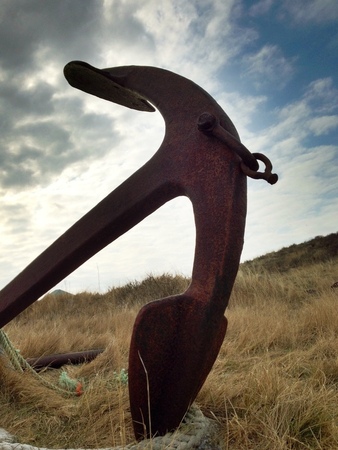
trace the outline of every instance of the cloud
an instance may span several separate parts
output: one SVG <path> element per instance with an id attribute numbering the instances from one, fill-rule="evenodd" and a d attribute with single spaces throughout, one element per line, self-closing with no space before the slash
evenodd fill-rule
<path id="1" fill-rule="evenodd" d="M 11 70 L 13 69 L 19 73 L 26 73 L 35 68 L 43 69 L 45 61 L 41 56 L 46 56 L 45 49 L 53 49 L 53 59 L 69 58 L 75 54 L 80 55 L 88 52 L 89 41 L 92 53 L 98 50 L 97 44 L 98 40 L 93 37 L 99 33 L 100 20 L 102 13 L 102 1 L 93 1 L 84 3 L 78 0 L 54 2 L 53 0 L 47 0 L 42 3 L 38 0 L 31 0 L 27 1 L 19 0 L 15 2 L 3 0 L 0 15 L 1 26 L 0 37 L 0 50 L 2 65 Z"/>
<path id="2" fill-rule="evenodd" d="M 254 119 L 259 116 L 260 112 L 267 102 L 267 97 L 263 95 L 252 95 L 248 94 L 244 95 L 243 93 L 231 91 L 226 91 L 223 87 L 220 91 L 216 93 L 215 98 L 217 98 L 219 103 L 234 123 L 242 142 L 246 145 L 245 143 L 252 135 L 251 129 L 252 129 Z"/>
<path id="3" fill-rule="evenodd" d="M 63 79 L 62 70 L 63 63 L 62 58 L 73 51 L 85 48 L 82 26 L 86 24 L 87 32 L 91 29 L 91 16 L 98 16 L 98 8 L 100 2 L 91 2 L 83 6 L 78 1 L 70 2 L 53 2 L 48 0 L 42 4 L 38 1 L 30 0 L 29 2 L 19 1 L 14 3 L 10 1 L 3 2 L 1 7 L 0 48 L 1 77 L 0 94 L 2 100 L 0 110 L 1 122 L 0 149 L 1 169 L 0 185 L 5 189 L 21 189 L 51 182 L 51 175 L 60 174 L 68 165 L 84 156 L 71 139 L 72 125 L 79 126 L 79 115 L 84 126 L 89 119 L 98 125 L 97 117 L 90 117 L 81 111 L 82 102 L 72 102 L 72 108 L 76 110 L 72 119 L 64 109 L 66 102 L 59 102 L 55 96 L 66 84 Z M 95 49 L 94 39 L 91 48 Z"/>
<path id="4" fill-rule="evenodd" d="M 188 76 L 209 90 L 218 87 L 215 75 L 219 67 L 239 51 L 247 41 L 251 31 L 246 29 L 238 36 L 234 29 L 233 16 L 236 12 L 236 2 L 223 2 L 219 0 L 211 0 L 206 4 L 193 4 L 180 0 L 169 3 L 165 1 L 117 2 L 92 1 L 83 5 L 80 1 L 43 2 L 32 0 L 15 2 L 6 1 L 2 4 L 0 40 L 3 47 L 0 56 L 3 82 L 0 91 L 3 102 L 0 108 L 1 124 L 0 152 L 1 156 L 0 186 L 6 189 L 24 189 L 48 184 L 71 165 L 81 170 L 93 161 L 102 157 L 109 148 L 117 147 L 124 134 L 124 128 L 116 123 L 128 116 L 110 104 L 102 104 L 81 93 L 74 93 L 62 77 L 62 66 L 71 59 L 82 59 L 101 66 L 136 63 L 166 66 Z M 229 44 L 225 49 L 221 44 L 225 38 Z M 128 52 L 121 52 L 121 48 L 128 48 Z"/>
<path id="5" fill-rule="evenodd" d="M 300 149 L 300 143 L 297 147 L 292 147 L 288 159 L 283 152 L 278 156 L 272 157 L 275 169 L 279 175 L 279 182 L 271 188 L 256 181 L 249 180 L 247 228 L 243 256 L 243 260 L 250 259 L 263 254 L 268 251 L 276 250 L 292 243 L 300 243 L 311 237 L 327 234 L 336 231 L 336 213 L 338 206 L 338 186 L 336 180 L 335 160 L 337 153 L 337 146 L 321 146 L 315 147 L 310 150 Z M 259 235 L 265 239 L 257 239 Z"/>
<path id="6" fill-rule="evenodd" d="M 294 66 L 295 58 L 288 58 L 284 56 L 282 51 L 277 45 L 265 44 L 257 53 L 243 56 L 242 62 L 246 76 L 250 78 L 254 81 L 255 86 L 259 89 L 269 84 L 273 84 L 275 88 L 279 88 L 284 87 L 294 74 Z"/>
<path id="7" fill-rule="evenodd" d="M 291 19 L 299 24 L 304 24 L 310 22 L 316 24 L 321 24 L 336 21 L 338 18 L 338 5 L 336 0 L 285 0 L 284 4 L 282 8 L 287 11 L 288 15 Z"/>
<path id="8" fill-rule="evenodd" d="M 275 0 L 260 0 L 253 4 L 249 9 L 249 15 L 256 17 L 267 15 L 273 9 L 279 19 L 291 21 L 302 25 L 310 23 L 320 25 L 338 20 L 338 6 L 336 0 L 283 0 L 279 2 L 275 2 Z"/>
<path id="9" fill-rule="evenodd" d="M 338 89 L 334 85 L 332 77 L 327 77 L 312 81 L 306 89 L 305 94 L 305 98 L 317 112 L 324 113 L 330 113 L 338 109 Z"/>
<path id="10" fill-rule="evenodd" d="M 151 56 L 153 63 L 161 67 L 168 68 L 192 79 L 199 84 L 203 85 L 207 90 L 211 90 L 214 86 L 217 71 L 228 64 L 243 48 L 249 42 L 253 40 L 256 34 L 253 30 L 247 27 L 238 27 L 237 20 L 239 13 L 238 2 L 231 0 L 225 2 L 221 0 L 209 0 L 205 2 L 187 2 L 183 0 L 176 0 L 169 2 L 165 0 L 140 2 L 133 15 L 141 21 L 155 46 L 151 50 L 151 55 L 146 54 L 146 58 Z"/>
<path id="11" fill-rule="evenodd" d="M 308 141 L 311 137 L 326 133 L 337 128 L 337 118 L 335 114 L 332 114 L 337 107 L 335 101 L 337 93 L 331 79 L 319 79 L 313 81 L 304 88 L 303 95 L 299 98 L 281 107 L 275 108 L 270 115 L 273 124 L 260 130 L 257 136 L 257 134 L 250 139 L 250 132 L 247 137 L 249 148 L 253 151 L 258 151 L 267 148 L 271 151 L 271 148 L 275 149 L 276 155 L 280 154 L 289 155 L 289 153 L 299 152 L 308 147 Z"/>
<path id="12" fill-rule="evenodd" d="M 336 212 L 338 208 L 338 188 L 336 170 L 338 150 L 337 142 L 333 141 L 331 145 L 316 145 L 313 141 L 313 137 L 322 135 L 338 128 L 337 116 L 325 114 L 328 110 L 332 112 L 333 102 L 336 92 L 331 79 L 317 79 L 307 85 L 301 98 L 275 110 L 274 124 L 251 136 L 245 144 L 253 151 L 259 151 L 270 157 L 279 176 L 279 182 L 270 189 L 260 182 L 249 180 L 247 228 L 243 259 L 249 259 L 284 246 L 286 242 L 301 243 L 308 237 L 313 237 L 319 234 L 323 235 L 336 231 Z M 265 236 L 264 252 L 261 247 L 262 241 L 257 241 L 257 235 Z"/>
<path id="13" fill-rule="evenodd" d="M 84 60 L 98 67 L 135 64 L 163 67 L 189 77 L 213 95 L 233 120 L 245 145 L 252 151 L 261 151 L 271 158 L 281 181 L 272 187 L 261 181 L 249 181 L 248 221 L 243 259 L 319 234 L 334 231 L 337 206 L 335 163 L 337 148 L 332 136 L 337 126 L 337 91 L 334 77 L 311 78 L 311 66 L 307 85 L 290 97 L 287 89 L 283 89 L 283 101 L 271 110 L 271 92 L 282 89 L 287 83 L 300 75 L 301 67 L 294 68 L 296 60 L 287 57 L 282 43 L 267 39 L 252 17 L 267 14 L 273 22 L 283 9 L 285 19 L 294 12 L 296 20 L 301 20 L 300 6 L 310 18 L 309 4 L 318 12 L 319 2 L 274 2 L 267 0 L 258 1 L 247 11 L 244 2 L 216 0 L 189 2 L 182 0 L 131 0 L 127 1 L 37 0 L 3 0 L 0 11 L 0 201 L 2 241 L 0 259 L 0 283 L 5 284 L 67 229 L 149 159 L 161 144 L 164 132 L 163 119 L 159 113 L 144 114 L 115 105 L 71 88 L 63 78 L 62 67 L 72 59 Z M 190 275 L 194 246 L 194 224 L 191 205 L 186 198 L 170 202 L 86 263 L 59 285 L 66 290 L 96 289 L 100 278 L 101 289 L 143 276 L 150 271 L 181 271 Z M 246 21 L 248 11 L 252 18 Z M 313 20 L 304 19 L 305 25 Z M 325 144 L 320 140 L 325 135 Z"/>
<path id="14" fill-rule="evenodd" d="M 327 134 L 334 129 L 338 129 L 338 115 L 334 115 L 336 116 L 324 116 L 318 117 L 311 119 L 310 120 L 308 124 L 309 129 L 315 136 L 319 136 Z"/>
<path id="15" fill-rule="evenodd" d="M 95 107 L 96 103 L 83 94 L 74 94 L 63 78 L 62 66 L 71 59 L 83 59 L 99 66 L 138 63 L 165 66 L 194 78 L 208 89 L 214 82 L 210 76 L 241 46 L 241 39 L 235 39 L 232 34 L 231 17 L 235 2 L 209 1 L 207 6 L 191 4 L 180 0 L 169 3 L 165 1 L 117 2 L 92 1 L 83 5 L 80 1 L 43 2 L 32 0 L 15 2 L 6 1 L 2 4 L 0 40 L 2 47 L 0 55 L 3 83 L 0 88 L 0 94 L 3 100 L 0 110 L 1 120 L 1 185 L 7 189 L 20 189 L 48 183 L 70 165 L 85 159 L 87 165 L 94 159 L 99 159 L 108 149 L 106 143 L 109 139 L 116 147 L 121 136 L 114 125 L 114 120 L 124 115 L 108 104 Z M 219 45 L 226 36 L 233 43 L 226 50 Z M 206 15 L 199 15 L 202 8 Z M 129 48 L 124 53 L 121 48 Z"/>
<path id="16" fill-rule="evenodd" d="M 250 7 L 249 12 L 252 16 L 258 16 L 263 15 L 269 12 L 271 8 L 274 3 L 274 0 L 261 0 L 259 1 Z"/>
<path id="17" fill-rule="evenodd" d="M 119 139 L 119 133 L 114 128 L 114 118 L 105 114 L 85 112 L 82 102 L 75 100 L 70 101 L 53 98 L 54 88 L 43 85 L 29 90 L 17 90 L 9 96 L 12 100 L 1 109 L 0 113 L 5 119 L 1 127 L 0 147 L 1 151 L 0 184 L 4 189 L 26 188 L 30 186 L 42 186 L 50 182 L 55 176 L 59 176 L 65 169 L 76 162 L 82 161 L 87 165 L 94 159 L 102 157 L 109 149 L 105 144 L 106 140 L 110 139 L 112 143 Z M 84 144 L 90 142 L 90 146 Z"/>

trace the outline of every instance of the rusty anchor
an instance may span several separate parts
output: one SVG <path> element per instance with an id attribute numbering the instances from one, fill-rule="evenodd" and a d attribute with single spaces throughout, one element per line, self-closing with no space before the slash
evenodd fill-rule
<path id="1" fill-rule="evenodd" d="M 263 161 L 267 167 L 264 173 L 258 172 L 260 156 L 253 155 L 241 143 L 235 127 L 228 116 L 209 94 L 193 82 L 169 71 L 153 67 L 129 66 L 99 70 L 84 62 L 74 61 L 66 65 L 64 73 L 70 85 L 93 95 L 133 109 L 151 112 L 156 106 L 164 118 L 166 130 L 163 142 L 158 150 L 150 160 L 69 229 L 4 288 L 0 292 L 0 328 L 7 323 L 47 291 L 96 253 L 134 226 L 169 200 L 181 195 L 187 196 L 192 202 L 196 228 L 196 244 L 191 284 L 184 293 L 151 302 L 141 309 L 135 321 L 130 347 L 129 364 L 129 388 L 131 413 L 137 439 L 162 434 L 177 427 L 199 392 L 216 359 L 226 331 L 227 321 L 224 315 L 238 268 L 243 242 L 246 212 L 246 175 L 263 178 L 273 184 L 277 179 L 268 160 Z"/>

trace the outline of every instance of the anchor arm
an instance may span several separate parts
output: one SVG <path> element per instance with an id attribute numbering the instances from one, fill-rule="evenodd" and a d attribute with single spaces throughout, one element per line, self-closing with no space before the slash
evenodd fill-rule
<path id="1" fill-rule="evenodd" d="M 180 194 L 179 188 L 168 180 L 167 169 L 154 171 L 153 166 L 159 158 L 155 156 L 77 222 L 30 264 L 6 286 L 0 292 L 0 328 L 11 320 L 87 260 L 145 218 L 166 202 Z"/>

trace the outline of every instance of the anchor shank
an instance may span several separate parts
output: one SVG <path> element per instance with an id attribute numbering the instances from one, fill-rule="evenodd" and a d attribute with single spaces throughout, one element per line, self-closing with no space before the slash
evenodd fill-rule
<path id="1" fill-rule="evenodd" d="M 219 169 L 223 162 L 223 176 L 218 178 L 207 175 L 205 184 L 200 183 L 200 190 L 194 189 L 190 196 L 193 206 L 196 228 L 196 242 L 192 278 L 192 282 L 187 293 L 192 296 L 210 304 L 210 310 L 214 309 L 216 314 L 224 314 L 238 270 L 242 250 L 247 208 L 246 197 L 247 193 L 246 178 L 241 172 L 237 161 L 229 159 L 217 163 Z"/>

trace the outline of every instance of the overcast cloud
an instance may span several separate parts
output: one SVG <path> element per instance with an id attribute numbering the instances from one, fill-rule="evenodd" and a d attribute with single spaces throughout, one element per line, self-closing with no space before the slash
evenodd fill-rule
<path id="1" fill-rule="evenodd" d="M 140 113 L 101 100 L 71 88 L 63 77 L 63 68 L 70 60 L 82 60 L 100 68 L 124 65 L 151 65 L 165 68 L 192 79 L 214 96 L 235 123 L 244 144 L 253 152 L 264 152 L 272 161 L 281 180 L 275 185 L 248 180 L 248 211 L 243 260 L 321 235 L 337 231 L 338 89 L 337 65 L 338 45 L 338 4 L 336 0 L 263 0 L 259 1 L 217 0 L 197 1 L 173 0 L 3 0 L 0 9 L 0 218 L 1 241 L 0 264 L 0 288 L 5 285 L 69 227 L 151 157 L 160 145 L 164 134 L 163 121 L 159 113 Z M 191 205 L 187 199 L 179 198 L 166 205 L 93 258 L 57 286 L 74 293 L 82 290 L 105 291 L 108 287 L 144 277 L 149 273 L 160 274 L 164 272 L 191 274 L 195 233 Z"/>

